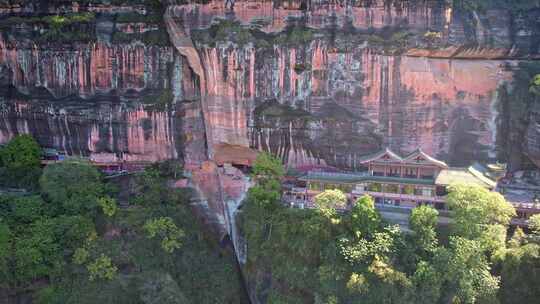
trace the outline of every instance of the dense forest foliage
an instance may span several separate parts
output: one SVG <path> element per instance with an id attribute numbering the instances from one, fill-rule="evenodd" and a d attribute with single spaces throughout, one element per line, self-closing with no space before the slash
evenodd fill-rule
<path id="1" fill-rule="evenodd" d="M 0 150 L 3 174 L 19 181 L 8 186 L 26 187 L 30 191 L 24 192 L 5 187 L 0 198 L 0 302 L 32 301 L 40 303 L 243 303 L 242 291 L 232 251 L 219 246 L 218 242 L 199 223 L 189 207 L 191 195 L 188 190 L 169 189 L 168 182 L 174 170 L 167 170 L 171 166 L 156 165 L 127 180 L 128 186 L 106 181 L 96 168 L 84 160 L 70 159 L 40 169 L 39 148 L 31 136 L 18 136 Z"/>
<path id="2" fill-rule="evenodd" d="M 376 210 L 372 198 L 365 196 L 359 199 L 350 212 L 342 213 L 336 209 L 346 203 L 346 197 L 338 190 L 326 191 L 316 197 L 316 209 L 308 210 L 287 208 L 281 202 L 281 178 L 285 172 L 279 161 L 268 154 L 261 154 L 252 169 L 256 185 L 250 189 L 240 217 L 240 227 L 246 238 L 248 259 L 244 269 L 250 289 L 261 303 L 405 303 L 536 303 L 540 295 L 540 216 L 531 218 L 531 233 L 527 235 L 519 228 L 508 236 L 508 224 L 515 211 L 499 194 L 471 186 L 453 185 L 448 198 L 453 218 L 450 230 L 438 230 L 438 211 L 428 206 L 416 207 L 410 216 L 409 231 L 405 231 L 384 221 Z M 243 303 L 245 299 L 232 253 L 219 247 L 198 223 L 188 205 L 191 195 L 187 190 L 170 189 L 167 182 L 173 171 L 166 165 L 150 167 L 128 182 L 129 186 L 106 182 L 96 168 L 82 160 L 72 159 L 39 168 L 39 148 L 31 136 L 19 136 L 0 151 L 3 171 L 17 168 L 31 191 L 14 194 L 9 192 L 0 195 L 0 288 L 3 301 L 30 298 L 36 303 Z"/>
<path id="3" fill-rule="evenodd" d="M 366 196 L 359 199 L 349 213 L 340 213 L 335 209 L 346 200 L 339 190 L 325 191 L 316 198 L 316 210 L 307 210 L 286 208 L 280 203 L 279 181 L 283 172 L 279 161 L 268 155 L 259 158 L 253 172 L 257 185 L 251 188 L 242 215 L 242 229 L 246 235 L 248 260 L 246 268 L 249 280 L 257 286 L 250 286 L 261 302 L 274 303 L 491 303 L 537 303 L 540 296 L 540 232 L 533 224 L 533 233 L 527 236 L 518 228 L 507 238 L 508 223 L 516 211 L 500 194 L 472 186 L 460 185 L 453 186 L 448 197 L 453 219 L 449 232 L 442 232 L 437 225 L 438 211 L 428 206 L 417 207 L 412 212 L 409 225 L 411 231 L 402 231 L 397 227 L 384 222 L 374 207 L 373 199 Z M 539 220 L 538 216 L 531 221 Z"/>

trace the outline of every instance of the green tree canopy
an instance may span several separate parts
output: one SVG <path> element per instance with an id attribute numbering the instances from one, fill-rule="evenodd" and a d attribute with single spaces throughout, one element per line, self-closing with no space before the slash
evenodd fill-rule
<path id="1" fill-rule="evenodd" d="M 280 206 L 281 200 L 281 185 L 280 180 L 284 174 L 284 169 L 280 160 L 268 153 L 264 152 L 258 155 L 253 165 L 252 174 L 257 183 L 255 186 L 251 187 L 248 191 L 247 199 L 251 204 L 255 204 L 265 210 L 265 216 L 269 216 Z"/>
<path id="2" fill-rule="evenodd" d="M 346 221 L 352 233 L 358 236 L 363 236 L 370 235 L 377 231 L 381 224 L 381 220 L 380 216 L 376 210 L 372 197 L 366 195 L 359 198 L 356 202 L 347 216 Z"/>
<path id="3" fill-rule="evenodd" d="M 0 196 L 0 217 L 4 218 L 5 223 L 7 223 L 12 226 L 19 226 L 23 227 L 23 225 L 29 224 L 41 218 L 44 212 L 44 202 L 40 196 L 36 195 L 32 196 L 25 196 L 21 197 L 11 196 Z"/>
<path id="4" fill-rule="evenodd" d="M 536 303 L 540 298 L 540 290 L 538 287 L 540 284 L 540 272 L 537 270 L 540 269 L 540 245 L 534 243 L 530 243 L 508 249 L 505 253 L 501 263 L 501 289 L 499 293 L 502 303 L 514 304 L 527 303 Z"/>
<path id="5" fill-rule="evenodd" d="M 185 234 L 183 230 L 177 227 L 172 218 L 168 217 L 160 217 L 152 220 L 148 220 L 144 226 L 149 238 L 159 238 L 161 242 L 161 246 L 166 252 L 171 253 L 182 246 L 182 239 L 184 238 Z"/>
<path id="6" fill-rule="evenodd" d="M 438 272 L 442 274 L 441 297 L 443 303 L 496 303 L 495 297 L 498 291 L 499 285 L 499 279 L 491 274 L 491 268 L 480 242 L 459 237 L 450 237 L 450 248 L 439 248 L 434 258 L 434 266 Z"/>
<path id="7" fill-rule="evenodd" d="M 108 280 L 112 280 L 116 274 L 118 268 L 112 264 L 112 260 L 108 257 L 103 254 L 96 259 L 92 262 L 87 265 L 87 269 L 89 273 L 89 278 L 91 282 L 98 279 Z"/>
<path id="8" fill-rule="evenodd" d="M 523 230 L 522 231 L 521 227 L 517 227 L 513 234 L 511 239 L 508 242 L 508 246 L 511 248 L 516 248 L 522 245 L 526 242 L 527 237 Z"/>
<path id="9" fill-rule="evenodd" d="M 270 179 L 279 179 L 285 175 L 285 171 L 281 162 L 279 159 L 266 152 L 263 152 L 258 155 L 256 160 L 253 165 L 252 170 L 253 174 L 255 178 L 263 180 L 263 182 Z"/>
<path id="10" fill-rule="evenodd" d="M 337 208 L 345 208 L 347 201 L 347 197 L 342 191 L 338 189 L 332 190 L 327 190 L 315 196 L 314 201 L 317 207 L 324 215 L 329 216 L 335 214 Z"/>
<path id="11" fill-rule="evenodd" d="M 66 251 L 70 252 L 82 245 L 90 234 L 95 233 L 95 226 L 93 220 L 87 216 L 77 215 L 61 215 L 51 219 L 54 223 L 54 232 L 60 245 Z"/>
<path id="12" fill-rule="evenodd" d="M 0 183 L 12 187 L 37 188 L 37 182 L 41 173 L 40 164 L 40 147 L 31 135 L 18 135 L 11 140 L 6 146 L 0 149 L 0 177 Z"/>
<path id="13" fill-rule="evenodd" d="M 54 229 L 54 224 L 51 220 L 43 219 L 31 224 L 26 231 L 16 236 L 12 245 L 14 267 L 13 271 L 15 281 L 22 283 L 49 275 L 57 265 L 61 261 L 63 257 L 61 249 L 55 238 Z"/>
<path id="14" fill-rule="evenodd" d="M 98 199 L 104 195 L 104 187 L 100 174 L 96 168 L 87 162 L 78 161 L 66 161 L 59 163 L 49 165 L 45 168 L 42 176 L 40 180 L 40 185 L 43 192 L 51 203 L 55 213 L 72 215 L 83 214 L 95 215 L 98 204 Z"/>
<path id="15" fill-rule="evenodd" d="M 540 235 L 540 214 L 535 214 L 530 217 L 528 221 L 529 225 L 529 227 L 533 233 L 538 234 Z"/>
<path id="16" fill-rule="evenodd" d="M 118 207 L 115 199 L 107 196 L 98 199 L 98 203 L 102 210 L 102 211 L 106 216 L 111 217 L 115 215 L 118 209 Z"/>
<path id="17" fill-rule="evenodd" d="M 81 216 L 73 216 L 57 214 L 53 217 L 47 212 L 46 203 L 38 196 L 26 196 L 20 197 L 0 196 L 0 222 L 8 233 L 5 237 L 6 242 L 3 242 L 0 255 L 0 263 L 4 262 L 6 267 L 0 271 L 0 281 L 10 286 L 23 286 L 33 280 L 43 278 L 50 278 L 63 269 L 65 257 L 70 255 L 75 248 L 81 245 L 84 239 L 94 228 L 94 224 L 91 219 Z"/>
<path id="18" fill-rule="evenodd" d="M 35 140 L 31 135 L 18 135 L 11 140 L 7 145 L 0 150 L 0 156 L 2 164 L 8 168 L 14 170 L 27 170 L 39 167 L 40 165 L 40 153 L 41 149 Z"/>
<path id="19" fill-rule="evenodd" d="M 0 282 L 4 283 L 10 281 L 11 275 L 9 269 L 9 260 L 11 253 L 11 238 L 12 238 L 10 229 L 8 225 L 3 222 L 3 218 L 0 216 Z"/>
<path id="20" fill-rule="evenodd" d="M 135 204 L 152 209 L 158 209 L 164 206 L 171 206 L 179 202 L 184 200 L 189 193 L 186 191 L 181 191 L 178 189 L 171 189 L 167 183 L 167 177 L 163 175 L 159 169 L 153 166 L 148 168 L 147 168 L 137 176 L 136 180 L 135 191 L 138 195 L 135 199 Z"/>
<path id="21" fill-rule="evenodd" d="M 437 225 L 438 211 L 432 207 L 428 206 L 420 206 L 413 209 L 409 221 L 409 225 L 411 229 L 414 233 L 414 237 L 417 242 L 417 246 L 422 249 L 428 251 L 434 250 L 437 245 L 437 237 L 435 229 Z"/>
<path id="22" fill-rule="evenodd" d="M 531 82 L 530 88 L 530 92 L 536 95 L 540 96 L 540 74 L 538 74 L 534 76 Z"/>
<path id="23" fill-rule="evenodd" d="M 261 207 L 269 211 L 275 210 L 280 204 L 281 195 L 279 191 L 275 187 L 276 183 L 272 182 L 268 182 L 264 185 L 268 188 L 264 188 L 262 185 L 258 185 L 251 187 L 248 191 L 248 201 L 252 204 L 256 204 Z M 268 189 L 269 185 L 271 189 Z M 279 183 L 276 184 L 279 185 Z"/>
<path id="24" fill-rule="evenodd" d="M 454 221 L 453 228 L 455 234 L 471 239 L 479 238 L 485 230 L 487 225 L 498 225 L 507 226 L 512 218 L 516 213 L 512 205 L 506 201 L 502 195 L 496 192 L 492 192 L 479 186 L 472 186 L 459 184 L 450 186 L 449 192 L 447 200 Z"/>
<path id="25" fill-rule="evenodd" d="M 423 304 L 427 304 L 438 303 L 441 295 L 441 287 L 443 274 L 437 271 L 435 267 L 429 263 L 425 261 L 420 261 L 417 266 L 415 271 L 412 277 L 412 283 L 415 287 L 415 291 L 413 294 L 413 299 L 412 303 Z"/>

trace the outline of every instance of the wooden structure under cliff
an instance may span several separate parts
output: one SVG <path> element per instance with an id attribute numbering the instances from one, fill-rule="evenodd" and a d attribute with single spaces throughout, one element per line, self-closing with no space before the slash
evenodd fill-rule
<path id="1" fill-rule="evenodd" d="M 442 210 L 447 209 L 445 205 L 446 187 L 454 183 L 461 183 L 474 184 L 492 190 L 497 186 L 495 182 L 471 169 L 465 168 L 451 168 L 445 163 L 435 159 L 419 149 L 402 158 L 388 148 L 375 154 L 365 157 L 362 161 L 367 170 L 355 173 L 334 173 L 310 171 L 307 175 L 300 177 L 299 180 L 305 182 L 305 187 L 295 187 L 287 194 L 293 203 L 304 202 L 312 205 L 313 198 L 319 193 L 328 189 L 339 189 L 348 195 L 351 202 L 355 201 L 363 195 L 369 195 L 373 197 L 376 203 L 412 208 L 422 205 L 430 205 Z"/>
<path id="2" fill-rule="evenodd" d="M 446 203 L 447 187 L 456 183 L 474 185 L 501 192 L 505 197 L 517 210 L 518 217 L 513 219 L 512 223 L 518 225 L 525 225 L 527 220 L 531 215 L 540 213 L 539 188 L 521 183 L 521 187 L 515 183 L 505 183 L 506 178 L 500 180 L 499 184 L 484 172 L 477 165 L 466 168 L 449 167 L 447 164 L 428 155 L 420 149 L 402 157 L 388 149 L 379 152 L 364 158 L 362 162 L 367 170 L 359 172 L 348 173 L 317 171 L 310 171 L 306 174 L 297 178 L 296 185 L 287 189 L 284 196 L 285 201 L 293 207 L 314 208 L 314 197 L 325 190 L 339 189 L 345 193 L 349 200 L 349 206 L 362 196 L 367 195 L 372 196 L 378 206 L 392 206 L 410 210 L 418 206 L 427 205 L 443 211 L 448 210 Z"/>

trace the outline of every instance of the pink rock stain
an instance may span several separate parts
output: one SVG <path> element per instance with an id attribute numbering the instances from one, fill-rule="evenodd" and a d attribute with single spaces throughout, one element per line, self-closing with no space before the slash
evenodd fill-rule
<path id="1" fill-rule="evenodd" d="M 103 138 L 109 139 L 106 150 L 111 151 L 117 149 L 125 152 L 119 153 L 119 160 L 142 162 L 152 162 L 177 158 L 179 153 L 176 151 L 174 134 L 171 128 L 171 118 L 168 113 L 160 112 L 148 112 L 141 108 L 132 111 L 112 112 L 99 114 L 102 120 L 101 124 L 87 120 L 88 125 L 88 134 L 80 133 L 84 129 L 79 126 L 79 121 L 84 124 L 85 120 L 77 116 L 65 115 L 54 117 L 46 113 L 33 113 L 28 103 L 20 102 L 15 105 L 15 113 L 9 114 L 12 116 L 2 116 L 6 127 L 0 135 L 0 143 L 5 143 L 18 134 L 27 134 L 38 131 L 28 126 L 43 123 L 48 124 L 51 140 L 55 147 L 69 153 L 73 146 L 72 136 L 87 140 L 85 147 L 90 154 L 103 154 Z M 106 129 L 108 120 L 122 121 L 125 125 L 125 129 L 121 128 L 115 134 L 111 125 Z M 123 136 L 119 138 L 114 138 L 117 135 Z M 116 146 L 112 145 L 116 141 Z"/>
<path id="2" fill-rule="evenodd" d="M 376 125 L 382 127 L 386 120 L 384 136 L 390 145 L 399 145 L 399 149 L 405 152 L 421 147 L 426 151 L 435 155 L 449 152 L 451 131 L 456 122 L 455 110 L 464 109 L 472 118 L 487 126 L 482 130 L 473 130 L 479 137 L 479 142 L 488 146 L 493 146 L 494 131 L 491 125 L 495 115 L 492 108 L 495 91 L 502 82 L 511 80 L 509 74 L 503 70 L 502 61 L 488 60 L 468 60 L 434 59 L 403 56 L 399 57 L 379 55 L 368 49 L 354 50 L 343 53 L 329 48 L 323 42 L 315 41 L 308 50 L 306 62 L 312 69 L 302 73 L 295 71 L 298 49 L 293 47 L 275 47 L 273 58 L 258 57 L 252 49 L 216 48 L 202 50 L 201 56 L 208 82 L 208 99 L 204 99 L 206 125 L 213 143 L 221 142 L 245 145 L 245 130 L 248 122 L 244 108 L 255 98 L 265 99 L 274 97 L 283 102 L 298 99 L 299 82 L 309 76 L 307 101 L 310 106 L 309 111 L 313 113 L 325 102 L 334 101 L 353 112 L 362 109 L 364 115 Z M 310 154 L 293 144 L 300 149 L 294 151 L 299 155 L 289 156 L 289 160 L 311 162 Z M 264 70 L 256 70 L 259 61 L 265 61 Z M 360 96 L 352 95 L 356 89 L 362 91 Z M 346 95 L 336 95 L 342 89 Z"/>
<path id="3" fill-rule="evenodd" d="M 172 48 L 162 48 L 146 47 L 142 45 L 120 45 L 110 46 L 99 43 L 87 45 L 76 45 L 73 50 L 51 49 L 44 49 L 34 44 L 30 45 L 19 45 L 5 42 L 0 38 L 0 64 L 6 65 L 12 73 L 12 84 L 22 91 L 27 92 L 36 87 L 44 87 L 56 97 L 62 97 L 73 94 L 85 97 L 91 97 L 98 93 L 106 93 L 115 89 L 121 92 L 131 89 L 139 91 L 155 83 L 159 77 L 160 67 L 172 54 Z"/>
<path id="4" fill-rule="evenodd" d="M 415 9 L 400 8 L 399 5 L 395 6 L 385 5 L 385 0 L 377 0 L 368 7 L 346 7 L 335 2 L 329 2 L 319 3 L 313 0 L 307 11 L 300 10 L 302 1 L 294 0 L 282 1 L 280 6 L 275 7 L 273 1 L 254 0 L 237 0 L 233 10 L 235 18 L 244 24 L 249 24 L 255 20 L 265 20 L 267 24 L 261 29 L 267 32 L 275 32 L 283 30 L 286 25 L 286 18 L 294 16 L 298 17 L 308 15 L 308 26 L 315 27 L 324 27 L 328 17 L 334 15 L 338 16 L 338 25 L 343 25 L 347 18 L 351 19 L 354 26 L 361 28 L 378 28 L 399 23 L 406 19 L 411 27 L 420 28 L 428 27 L 437 20 L 432 20 L 432 8 L 419 6 Z M 198 28 L 208 27 L 214 17 L 222 17 L 231 13 L 229 8 L 225 8 L 225 1 L 213 0 L 206 4 L 189 4 L 181 6 L 186 10 L 183 17 L 191 27 Z M 441 11 L 439 18 L 443 19 L 445 12 Z"/>

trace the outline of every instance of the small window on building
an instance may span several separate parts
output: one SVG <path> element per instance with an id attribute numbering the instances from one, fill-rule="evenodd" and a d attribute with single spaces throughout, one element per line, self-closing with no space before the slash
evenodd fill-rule
<path id="1" fill-rule="evenodd" d="M 422 189 L 422 194 L 423 196 L 427 196 L 431 197 L 433 194 L 433 190 L 430 188 L 425 187 L 423 188 Z"/>
<path id="2" fill-rule="evenodd" d="M 402 194 L 413 195 L 414 195 L 415 189 L 416 188 L 412 185 L 404 185 L 402 188 Z"/>
<path id="3" fill-rule="evenodd" d="M 365 191 L 366 187 L 366 184 L 362 184 L 364 183 L 360 184 L 356 184 L 355 186 L 355 190 L 360 192 Z"/>
<path id="4" fill-rule="evenodd" d="M 315 191 L 320 191 L 321 189 L 321 184 L 318 182 L 310 182 L 309 185 L 309 189 Z"/>
<path id="5" fill-rule="evenodd" d="M 444 196 L 448 194 L 448 191 L 447 191 L 445 186 L 437 186 L 436 189 L 436 195 L 439 196 Z"/>
<path id="6" fill-rule="evenodd" d="M 407 168 L 406 167 L 404 176 L 408 178 L 416 178 L 416 170 L 413 168 Z"/>
<path id="7" fill-rule="evenodd" d="M 396 184 L 387 184 L 389 185 L 385 185 L 385 191 L 383 192 L 392 193 L 399 193 L 399 186 Z"/>
<path id="8" fill-rule="evenodd" d="M 397 177 L 401 176 L 400 175 L 399 168 L 395 168 L 391 167 L 389 170 L 388 176 Z"/>
<path id="9" fill-rule="evenodd" d="M 379 183 L 372 183 L 368 185 L 368 191 L 375 192 L 381 192 L 382 188 L 382 185 Z"/>
<path id="10" fill-rule="evenodd" d="M 348 193 L 352 192 L 352 185 L 348 184 L 342 184 L 340 187 L 340 191 L 341 189 L 344 193 Z"/>
<path id="11" fill-rule="evenodd" d="M 433 179 L 434 177 L 434 171 L 430 169 L 426 169 L 426 170 L 421 171 L 421 178 L 424 179 Z"/>

